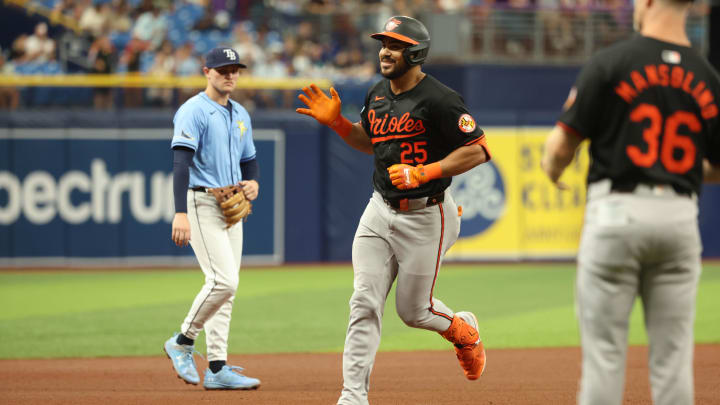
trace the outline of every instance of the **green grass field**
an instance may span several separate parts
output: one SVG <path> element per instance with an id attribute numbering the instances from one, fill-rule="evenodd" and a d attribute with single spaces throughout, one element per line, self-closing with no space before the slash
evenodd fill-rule
<path id="1" fill-rule="evenodd" d="M 99 271 L 34 271 L 0 272 L 0 358 L 31 358 L 160 355 L 163 341 L 177 330 L 203 280 L 201 270 Z M 230 340 L 230 353 L 337 352 L 342 350 L 349 309 L 348 302 L 352 289 L 352 270 L 350 266 L 330 267 L 293 267 L 242 269 L 240 277 L 240 286 L 235 302 Z M 571 264 L 518 264 L 514 265 L 448 265 L 443 268 L 434 294 L 454 310 L 474 310 L 480 321 L 480 331 L 487 348 L 577 346 L 579 342 L 573 304 L 575 269 Z M 706 262 L 700 284 L 697 303 L 696 339 L 700 343 L 720 343 L 720 266 Z M 399 320 L 394 307 L 394 293 L 387 302 L 381 350 L 402 350 L 447 349 L 447 343 L 437 334 L 407 327 Z M 632 316 L 630 344 L 646 343 L 641 310 L 636 306 Z M 198 342 L 198 350 L 205 352 L 202 337 Z"/>

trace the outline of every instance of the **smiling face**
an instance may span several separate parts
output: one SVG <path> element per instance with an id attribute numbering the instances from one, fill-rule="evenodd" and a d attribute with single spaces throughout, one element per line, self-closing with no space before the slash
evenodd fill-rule
<path id="1" fill-rule="evenodd" d="M 392 80 L 403 76 L 411 67 L 406 62 L 403 56 L 403 52 L 410 44 L 388 37 L 384 37 L 382 40 L 382 46 L 379 52 L 380 67 L 381 73 L 384 77 Z"/>
<path id="2" fill-rule="evenodd" d="M 203 71 L 208 81 L 209 86 L 213 88 L 219 95 L 229 95 L 235 88 L 239 75 L 240 66 L 236 65 L 228 65 L 216 68 L 210 68 L 204 67 Z"/>

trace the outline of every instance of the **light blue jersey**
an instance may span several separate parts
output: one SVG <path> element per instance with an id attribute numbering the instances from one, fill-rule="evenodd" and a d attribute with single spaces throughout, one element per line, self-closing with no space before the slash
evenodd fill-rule
<path id="1" fill-rule="evenodd" d="M 189 171 L 189 188 L 200 187 L 220 187 L 238 183 L 242 178 L 240 163 L 255 159 L 256 151 L 252 136 L 251 118 L 245 108 L 235 101 L 229 100 L 232 106 L 232 118 L 227 108 L 211 100 L 205 92 L 201 92 L 185 102 L 177 111 L 174 118 L 174 132 L 171 147 L 181 146 L 190 148 L 195 151 Z"/>

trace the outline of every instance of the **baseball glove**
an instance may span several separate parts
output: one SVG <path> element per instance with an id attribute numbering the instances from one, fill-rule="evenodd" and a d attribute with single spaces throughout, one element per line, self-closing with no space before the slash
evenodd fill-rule
<path id="1" fill-rule="evenodd" d="M 244 220 L 247 216 L 251 214 L 252 205 L 250 201 L 247 200 L 240 185 L 232 185 L 228 186 L 210 189 L 217 201 L 225 218 L 224 218 L 227 225 L 226 230 L 241 220 Z"/>

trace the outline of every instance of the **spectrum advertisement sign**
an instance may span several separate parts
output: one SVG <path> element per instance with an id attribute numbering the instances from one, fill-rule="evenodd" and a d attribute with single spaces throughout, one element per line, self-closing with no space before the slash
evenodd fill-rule
<path id="1" fill-rule="evenodd" d="M 87 264 L 121 265 L 139 263 L 170 265 L 192 263 L 194 259 L 190 248 L 178 248 L 170 240 L 170 226 L 174 213 L 172 189 L 172 153 L 170 149 L 171 130 L 142 129 L 2 129 L 0 133 L 0 265 L 68 265 Z M 253 135 L 257 146 L 259 163 L 263 170 L 262 192 L 254 204 L 253 213 L 244 225 L 245 238 L 244 261 L 260 263 L 280 263 L 284 259 L 282 242 L 284 191 L 284 133 L 276 130 L 257 130 Z"/>

